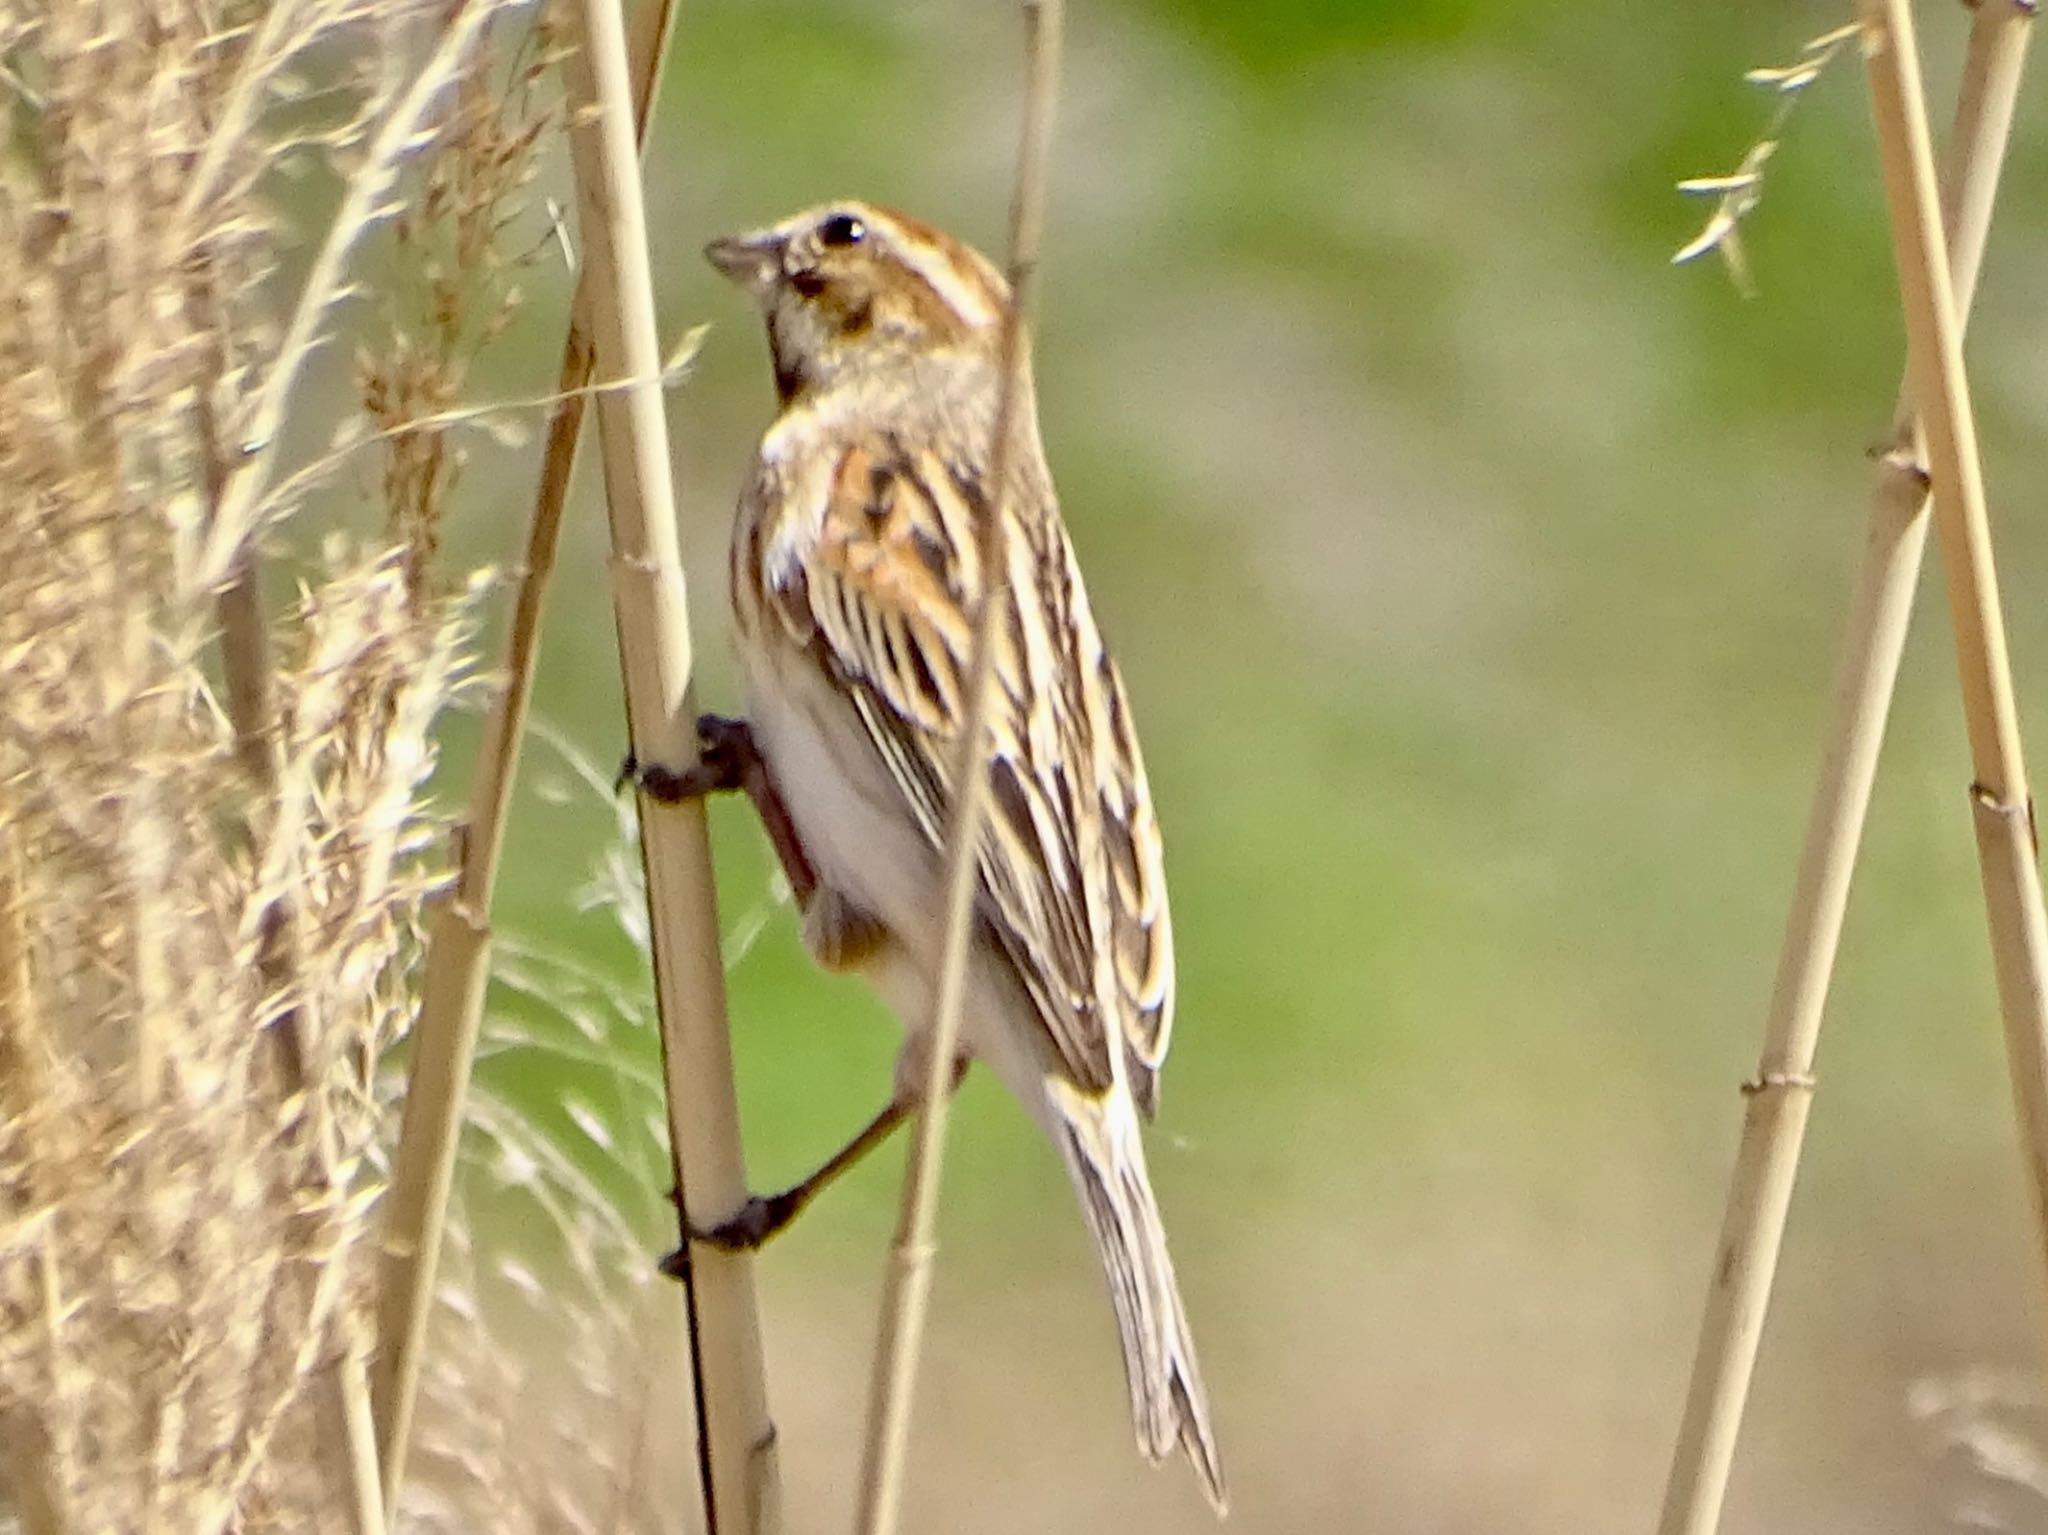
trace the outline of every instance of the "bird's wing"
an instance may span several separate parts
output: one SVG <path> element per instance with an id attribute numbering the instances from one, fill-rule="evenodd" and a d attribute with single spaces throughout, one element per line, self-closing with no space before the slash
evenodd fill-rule
<path id="1" fill-rule="evenodd" d="M 1103 1092 L 1123 1075 L 1147 1114 L 1156 1104 L 1157 1074 L 1169 1041 L 1174 975 L 1160 842 L 1122 684 L 1094 626 L 1068 540 L 1045 494 L 1008 521 L 1009 618 L 998 635 L 989 758 L 990 795 L 978 847 L 979 907 L 1034 1003 L 1060 1058 L 1077 1086 Z M 825 504 L 813 531 L 752 566 L 792 639 L 809 649 L 847 695 L 930 845 L 942 850 L 953 806 L 955 761 L 971 665 L 972 607 L 983 587 L 976 526 L 988 509 L 977 477 L 933 453 L 880 443 L 842 448 L 817 491 Z"/>

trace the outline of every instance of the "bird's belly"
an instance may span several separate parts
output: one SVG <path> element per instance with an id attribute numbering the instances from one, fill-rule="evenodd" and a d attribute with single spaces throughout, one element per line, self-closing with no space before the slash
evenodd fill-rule
<path id="1" fill-rule="evenodd" d="M 769 674 L 749 664 L 745 681 L 753 734 L 821 884 L 832 888 L 881 920 L 892 939 L 861 969 L 914 1040 L 929 1024 L 943 925 L 943 865 L 847 700 L 813 671 L 807 659 Z M 985 1063 L 1036 1118 L 1048 1108 L 1043 1087 L 1051 1044 L 1005 958 L 982 940 L 971 949 L 960 1041 L 966 1052 Z M 907 1050 L 900 1069 L 921 1070 L 921 1054 Z"/>
<path id="2" fill-rule="evenodd" d="M 755 739 L 820 881 L 880 919 L 891 932 L 905 941 L 928 926 L 940 896 L 941 865 L 856 716 L 852 704 L 812 670 L 806 660 L 771 677 L 750 665 L 747 680 L 748 704 Z"/>

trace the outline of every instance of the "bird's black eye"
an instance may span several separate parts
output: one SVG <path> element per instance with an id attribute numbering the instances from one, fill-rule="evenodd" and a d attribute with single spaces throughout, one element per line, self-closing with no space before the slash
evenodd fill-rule
<path id="1" fill-rule="evenodd" d="M 821 244 L 830 247 L 845 247 L 857 244 L 865 238 L 867 231 L 864 222 L 851 214 L 839 213 L 826 218 L 818 227 L 817 235 Z"/>

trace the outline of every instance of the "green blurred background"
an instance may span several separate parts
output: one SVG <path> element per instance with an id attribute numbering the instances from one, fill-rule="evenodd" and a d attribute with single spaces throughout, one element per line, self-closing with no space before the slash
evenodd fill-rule
<path id="1" fill-rule="evenodd" d="M 1044 425 L 1069 524 L 1134 696 L 1167 839 L 1183 989 L 1153 1158 L 1232 1473 L 1235 1530 L 1618 1531 L 1649 1528 L 1662 1485 L 1800 835 L 1871 473 L 1903 354 L 1862 80 L 1847 54 L 1796 113 L 1747 236 L 1759 292 L 1745 301 L 1717 268 L 1666 265 L 1707 211 L 1672 192 L 1678 178 L 1733 169 L 1772 107 L 1741 75 L 1847 18 L 1839 6 L 1120 0 L 1074 7 L 1037 352 Z M 2039 1314 L 1964 794 L 1969 779 L 1938 580 L 1926 583 L 1821 1056 L 1823 1085 L 1726 1528 L 1921 1532 L 1953 1528 L 1976 1485 L 1925 1404 L 1966 1370 L 2023 1371 Z M 1006 5 L 725 0 L 684 6 L 648 176 L 665 331 L 712 322 L 698 371 L 670 405 L 704 704 L 734 706 L 721 587 L 731 504 L 773 402 L 756 324 L 695 255 L 704 239 L 839 194 L 894 202 L 999 249 L 1017 118 L 1018 24 Z M 1131 1449 L 1107 1299 L 1058 1164 L 995 1086 L 974 1077 L 955 1119 L 909 1516 L 914 1530 L 1201 1530 L 1208 1517 L 1184 1468 L 1149 1474 Z M 810 969 L 747 814 L 721 804 L 714 819 L 751 1176 L 764 1189 L 803 1174 L 880 1102 L 898 1033 L 859 987 Z M 876 1295 L 901 1161 L 892 1152 L 827 1198 L 758 1264 L 792 1531 L 841 1529 L 851 1500 Z M 2038 448 L 2048 407 L 2048 154 L 2038 102 L 2023 111 L 1971 346 L 2025 718 L 2046 753 L 2048 477 Z M 599 860 L 626 852 L 611 807 L 542 751 L 533 757 L 500 903 L 502 928 L 639 987 L 638 953 L 575 893 Z M 553 589 L 539 714 L 603 765 L 624 743 L 598 515 L 587 499 Z M 500 1091 L 535 1106 L 611 1099 L 604 1070 L 512 1049 L 486 1066 Z M 1926 6 L 1931 92 L 1945 123 L 1965 13 Z M 511 547 L 525 502 L 493 477 L 488 538 Z M 521 324 L 539 368 L 560 322 L 552 307 Z"/>

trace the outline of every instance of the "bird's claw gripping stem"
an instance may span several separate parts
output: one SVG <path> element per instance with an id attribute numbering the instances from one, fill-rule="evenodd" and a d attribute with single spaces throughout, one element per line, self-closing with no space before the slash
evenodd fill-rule
<path id="1" fill-rule="evenodd" d="M 616 781 L 620 787 L 630 784 L 659 802 L 673 804 L 747 787 L 749 775 L 760 770 L 761 762 L 747 722 L 706 713 L 696 723 L 699 745 L 699 760 L 681 772 L 658 763 L 642 764 L 629 750 Z"/>

